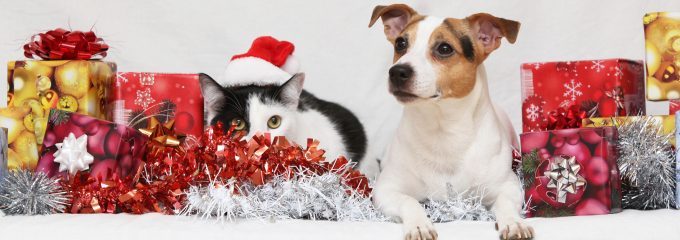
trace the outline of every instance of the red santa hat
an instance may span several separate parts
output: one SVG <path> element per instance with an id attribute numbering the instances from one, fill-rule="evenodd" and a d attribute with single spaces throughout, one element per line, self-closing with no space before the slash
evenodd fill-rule
<path id="1" fill-rule="evenodd" d="M 254 85 L 260 86 L 273 85 L 281 85 L 291 78 L 294 74 L 299 72 L 299 64 L 292 54 L 294 50 L 294 45 L 286 41 L 281 41 L 269 36 L 255 38 L 250 48 L 246 53 L 233 56 L 227 66 L 223 78 L 220 82 L 221 85 L 229 87 L 235 86 Z"/>

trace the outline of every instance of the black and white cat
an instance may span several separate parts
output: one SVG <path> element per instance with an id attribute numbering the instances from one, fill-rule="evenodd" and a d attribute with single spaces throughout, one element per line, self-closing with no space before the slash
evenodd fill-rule
<path id="1" fill-rule="evenodd" d="M 341 154 L 357 164 L 364 174 L 371 175 L 377 171 L 377 161 L 367 154 L 367 138 L 362 124 L 352 112 L 341 105 L 320 99 L 303 89 L 304 73 L 297 73 L 281 85 L 251 85 L 224 87 L 204 73 L 199 75 L 202 92 L 204 97 L 208 123 L 212 125 L 218 122 L 236 125 L 236 130 L 247 131 L 247 139 L 259 132 L 269 132 L 274 136 L 284 136 L 293 141 L 304 146 L 308 138 L 313 138 L 320 141 L 320 147 L 326 151 L 326 160 L 332 160 Z"/>

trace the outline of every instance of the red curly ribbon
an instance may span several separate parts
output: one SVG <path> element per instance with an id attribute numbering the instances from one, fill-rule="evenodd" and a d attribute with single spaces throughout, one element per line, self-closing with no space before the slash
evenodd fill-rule
<path id="1" fill-rule="evenodd" d="M 274 176 L 281 175 L 290 178 L 309 173 L 321 174 L 331 172 L 336 173 L 342 177 L 342 181 L 366 197 L 370 195 L 371 189 L 365 176 L 350 166 L 349 160 L 341 156 L 333 161 L 325 161 L 324 150 L 319 148 L 319 141 L 309 138 L 306 149 L 289 141 L 284 137 L 278 136 L 273 138 L 268 134 L 258 134 L 248 141 L 240 140 L 245 132 L 234 132 L 233 125 L 226 133 L 220 124 L 210 127 L 206 130 L 200 144 L 186 151 L 173 147 L 162 147 L 147 153 L 144 169 L 140 168 L 134 177 L 130 176 L 121 178 L 109 171 L 106 182 L 96 178 L 88 173 L 77 173 L 74 178 L 61 182 L 62 186 L 72 197 L 69 213 L 113 213 L 122 212 L 138 214 L 153 212 L 172 214 L 182 209 L 186 199 L 185 191 L 192 185 L 203 185 L 217 178 L 235 180 L 237 184 L 249 183 L 259 185 L 269 182 Z M 145 178 L 139 179 L 140 173 Z"/>
<path id="2" fill-rule="evenodd" d="M 547 114 L 547 119 L 548 121 L 545 127 L 546 130 L 555 130 L 573 128 L 580 128 L 582 125 L 582 121 L 586 116 L 586 112 L 581 110 L 578 106 L 573 105 L 566 109 L 564 108 L 558 108 L 552 111 Z"/>
<path id="3" fill-rule="evenodd" d="M 98 38 L 94 32 L 69 31 L 58 27 L 57 29 L 48 31 L 45 33 L 40 33 L 32 36 L 31 41 L 23 46 L 24 50 L 24 55 L 28 58 L 38 57 L 44 60 L 83 60 L 99 58 L 104 58 L 109 47 L 102 38 Z"/>

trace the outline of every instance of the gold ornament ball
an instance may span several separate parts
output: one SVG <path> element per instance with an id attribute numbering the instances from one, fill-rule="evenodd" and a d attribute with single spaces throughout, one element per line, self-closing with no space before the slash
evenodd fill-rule
<path id="1" fill-rule="evenodd" d="M 51 90 L 48 90 L 40 94 L 40 102 L 44 109 L 48 110 L 51 108 L 55 108 L 57 105 L 59 99 L 58 95 L 55 91 Z"/>
<path id="2" fill-rule="evenodd" d="M 78 103 L 77 99 L 73 96 L 67 95 L 62 95 L 59 99 L 57 105 L 57 109 L 72 112 L 76 112 L 78 109 Z"/>
<path id="3" fill-rule="evenodd" d="M 87 95 L 85 97 L 78 99 L 77 103 L 78 107 L 77 111 L 78 113 L 90 115 L 95 116 L 94 114 L 99 113 L 99 103 L 98 99 L 100 99 L 98 96 L 97 92 L 97 88 L 94 88 L 94 87 L 89 90 Z"/>
<path id="4" fill-rule="evenodd" d="M 43 117 L 39 118 L 35 118 L 33 119 L 34 125 L 34 133 L 36 137 L 36 142 L 40 145 L 42 145 L 46 130 L 47 124 L 47 117 Z"/>
<path id="5" fill-rule="evenodd" d="M 23 120 L 24 127 L 30 132 L 34 132 L 35 124 L 33 118 L 33 114 L 29 114 L 25 116 Z"/>
<path id="6" fill-rule="evenodd" d="M 645 41 L 646 55 L 646 60 L 647 72 L 649 76 L 654 75 L 660 66 L 661 58 L 660 54 L 656 45 L 649 41 Z"/>
<path id="7" fill-rule="evenodd" d="M 16 68 L 11 78 L 14 88 L 13 97 L 12 101 L 14 106 L 21 106 L 25 100 L 29 99 L 33 99 L 37 97 L 36 78 L 33 73 L 23 68 Z"/>
<path id="8" fill-rule="evenodd" d="M 0 109 L 0 126 L 4 127 L 8 129 L 8 144 L 12 143 L 17 139 L 21 132 L 25 131 L 25 127 L 23 121 L 24 117 L 30 112 L 30 109 L 23 107 L 24 108 L 16 107 L 10 107 L 8 108 L 4 108 Z"/>
<path id="9" fill-rule="evenodd" d="M 71 61 L 56 68 L 55 77 L 55 83 L 58 89 L 62 94 L 66 94 L 71 95 L 77 99 L 83 97 L 87 92 L 90 86 L 90 82 L 89 73 L 90 63 L 86 61 Z"/>
<path id="10" fill-rule="evenodd" d="M 45 76 L 38 76 L 37 81 L 37 90 L 41 92 L 45 91 L 51 88 L 51 79 Z"/>
<path id="11" fill-rule="evenodd" d="M 110 63 L 102 62 L 94 62 L 92 66 L 91 77 L 90 77 L 96 85 L 99 84 L 108 85 L 113 82 L 112 81 L 115 73 L 114 72 L 111 65 L 108 64 Z"/>
<path id="12" fill-rule="evenodd" d="M 35 136 L 32 132 L 23 131 L 16 140 L 11 146 L 21 157 L 23 162 L 22 161 L 22 166 L 27 166 L 31 169 L 35 168 L 37 164 L 38 158 L 38 148 Z"/>
<path id="13" fill-rule="evenodd" d="M 20 155 L 10 148 L 9 150 L 8 148 L 7 161 L 7 166 L 9 170 L 19 169 L 22 168 L 22 163 L 23 161 Z"/>

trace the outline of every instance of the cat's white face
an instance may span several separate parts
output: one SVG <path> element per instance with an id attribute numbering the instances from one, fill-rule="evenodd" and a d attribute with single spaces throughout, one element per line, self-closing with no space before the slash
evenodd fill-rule
<path id="1" fill-rule="evenodd" d="M 263 99 L 259 96 L 254 95 L 249 97 L 248 102 L 248 116 L 246 120 L 247 124 L 249 124 L 248 134 L 245 139 L 249 139 L 257 133 L 270 132 L 272 136 L 286 136 L 289 138 L 293 138 L 292 134 L 296 133 L 294 128 L 297 112 L 297 106 L 290 106 L 271 99 Z"/>
<path id="2" fill-rule="evenodd" d="M 284 136 L 294 139 L 296 118 L 305 75 L 300 73 L 295 75 L 281 86 L 259 86 L 253 85 L 234 87 L 223 87 L 206 75 L 200 75 L 202 93 L 205 99 L 208 118 L 208 123 L 211 125 L 221 122 L 227 126 L 233 125 L 237 131 L 246 131 L 248 140 L 257 133 L 269 132 L 274 136 Z"/>

